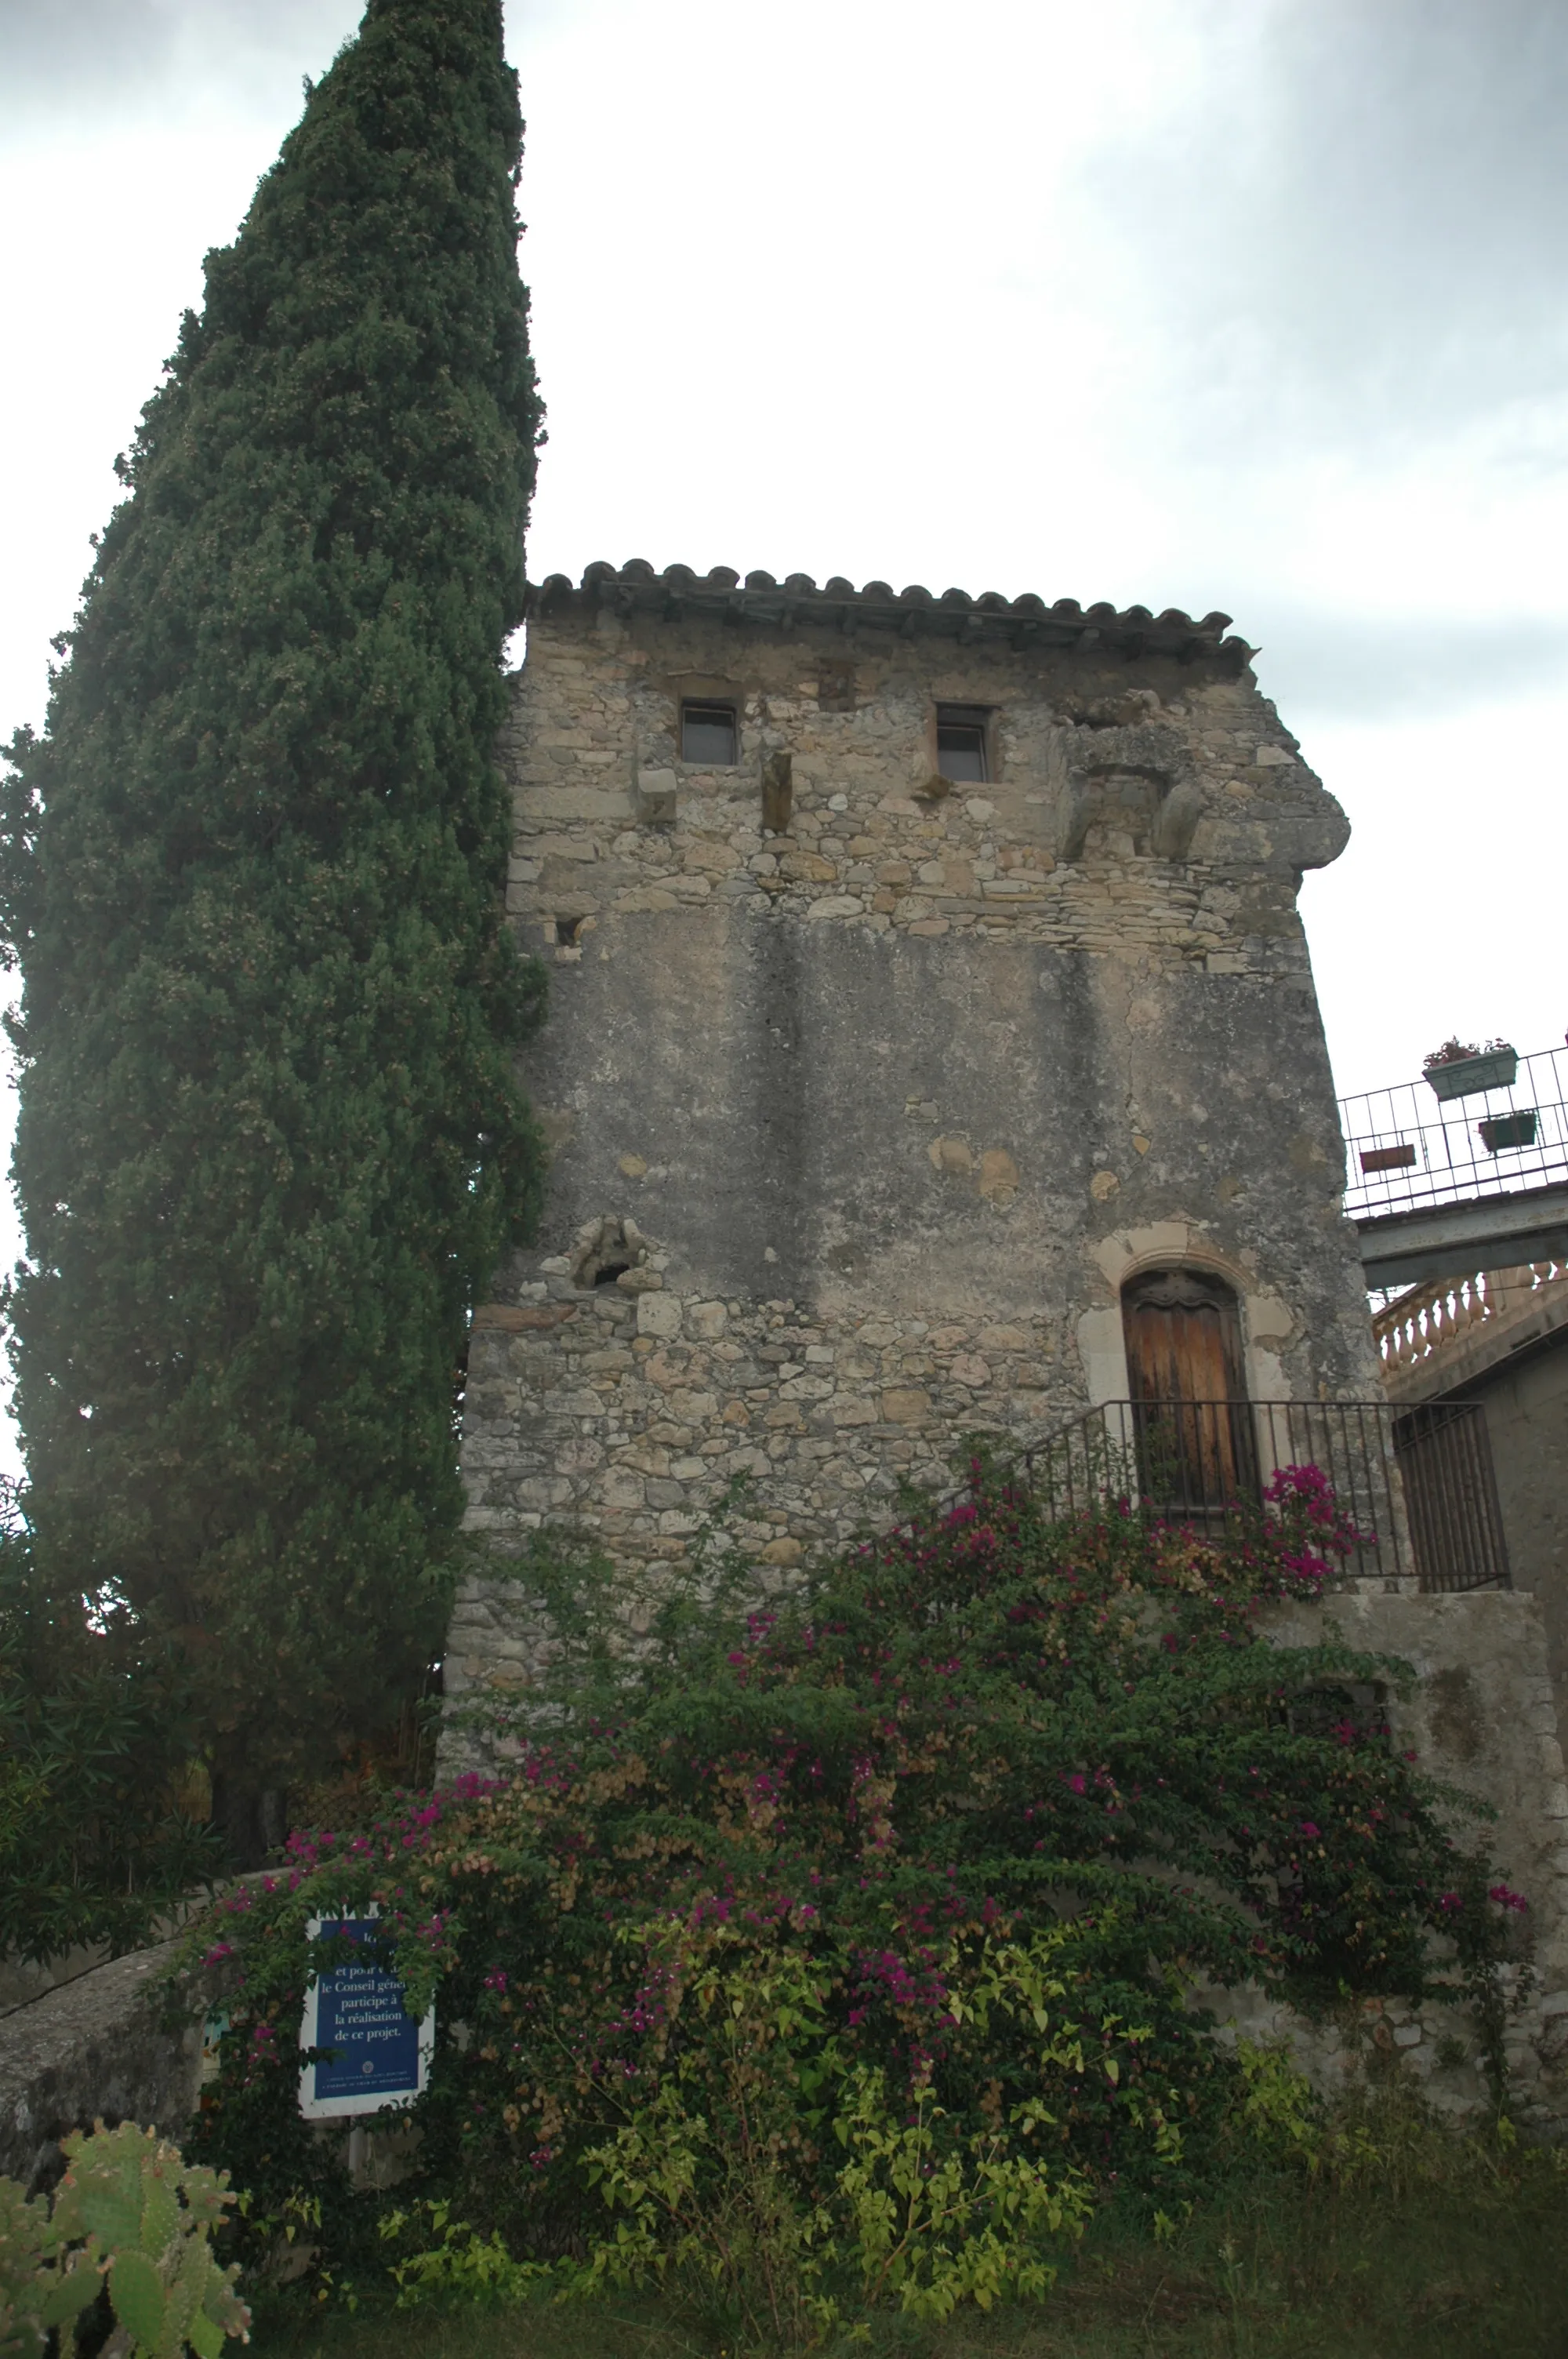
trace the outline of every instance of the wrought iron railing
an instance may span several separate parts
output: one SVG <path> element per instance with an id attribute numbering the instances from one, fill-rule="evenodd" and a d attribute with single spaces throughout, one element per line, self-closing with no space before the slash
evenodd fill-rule
<path id="1" fill-rule="evenodd" d="M 1123 1498 L 1161 1517 L 1217 1530 L 1265 1511 L 1265 1493 L 1281 1468 L 1314 1464 L 1329 1480 L 1345 1517 L 1359 1536 L 1343 1562 L 1346 1579 L 1417 1578 L 1426 1591 L 1509 1585 L 1508 1560 L 1482 1404 L 1444 1402 L 1397 1412 L 1387 1401 L 1292 1402 L 1227 1400 L 1116 1400 L 1089 1410 L 1029 1451 L 1027 1464 L 1032 1485 L 1052 1514 L 1077 1513 L 1110 1498 Z"/>
<path id="2" fill-rule="evenodd" d="M 1355 1218 L 1511 1192 L 1568 1180 L 1568 1048 L 1517 1057 L 1510 1051 L 1480 1056 L 1463 1067 L 1436 1068 L 1424 1079 L 1341 1100 L 1340 1117 L 1347 1151 L 1346 1209 Z"/>
<path id="3" fill-rule="evenodd" d="M 1484 1406 L 1476 1401 L 1416 1404 L 1392 1414 L 1392 1442 L 1402 1480 L 1414 1563 L 1425 1591 L 1457 1591 L 1512 1585 Z"/>

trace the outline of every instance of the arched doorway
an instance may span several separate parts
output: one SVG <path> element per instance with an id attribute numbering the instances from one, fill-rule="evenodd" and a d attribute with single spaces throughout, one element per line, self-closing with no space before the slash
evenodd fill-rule
<path id="1" fill-rule="evenodd" d="M 1171 1267 L 1149 1271 L 1129 1282 L 1122 1293 L 1123 1324 L 1140 1481 L 1146 1500 L 1160 1510 L 1192 1516 L 1215 1514 L 1259 1494 L 1257 1454 L 1246 1383 L 1239 1311 L 1236 1295 L 1222 1279 L 1195 1268 Z"/>

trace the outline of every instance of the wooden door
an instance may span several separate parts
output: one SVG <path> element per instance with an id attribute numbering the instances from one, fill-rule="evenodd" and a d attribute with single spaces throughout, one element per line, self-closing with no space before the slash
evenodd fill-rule
<path id="1" fill-rule="evenodd" d="M 1141 1477 L 1147 1498 L 1161 1509 L 1185 1515 L 1217 1512 L 1257 1494 L 1256 1453 L 1246 1389 L 1238 1311 L 1234 1293 L 1222 1281 L 1193 1270 L 1175 1268 L 1146 1273 L 1123 1290 L 1124 1331 Z"/>

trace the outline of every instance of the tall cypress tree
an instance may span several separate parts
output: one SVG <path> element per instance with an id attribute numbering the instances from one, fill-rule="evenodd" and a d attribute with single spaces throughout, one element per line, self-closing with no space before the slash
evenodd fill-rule
<path id="1" fill-rule="evenodd" d="M 524 535 L 540 417 L 515 255 L 520 116 L 496 0 L 370 0 L 359 34 L 315 89 L 232 246 L 208 255 L 205 296 L 146 410 L 54 683 L 45 734 L 15 739 L 0 853 L 0 922 L 20 971 L 21 1114 L 14 1166 L 27 1246 L 8 1302 L 33 1523 L 44 1560 L 178 1635 L 192 1666 L 222 1816 L 253 1850 L 262 1790 L 330 1761 L 336 1741 L 373 1729 L 438 1639 L 460 1500 L 452 1428 L 453 1378 L 474 1293 L 532 1212 L 539 1161 L 513 1056 L 537 1014 L 541 976 L 519 957 L 501 916 L 508 819 L 492 749 L 504 699 L 500 651 L 522 616 Z"/>

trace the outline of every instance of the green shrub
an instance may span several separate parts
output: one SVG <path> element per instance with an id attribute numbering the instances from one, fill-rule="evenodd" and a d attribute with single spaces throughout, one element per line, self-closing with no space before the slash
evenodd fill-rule
<path id="1" fill-rule="evenodd" d="M 1308 2005 L 1438 1984 L 1490 2004 L 1508 1912 L 1488 1897 L 1486 1862 L 1451 1830 L 1456 1804 L 1392 1748 L 1380 1718 L 1324 1701 L 1403 1671 L 1342 1647 L 1276 1648 L 1259 1633 L 1267 1596 L 1317 1593 L 1346 1536 L 1319 1478 L 1281 1478 L 1268 1519 L 1220 1539 L 1119 1509 L 1054 1523 L 1023 1488 L 979 1467 L 965 1504 L 827 1566 L 797 1603 L 735 1620 L 673 1606 L 643 1655 L 620 1661 L 589 1645 L 589 1614 L 562 1595 L 558 1552 L 540 1574 L 578 1637 L 579 1694 L 540 1695 L 514 1777 L 463 1782 L 368 1832 L 296 1836 L 288 1875 L 220 1910 L 191 1953 L 232 1978 L 231 2021 L 204 2129 L 210 2149 L 274 2201 L 308 2191 L 329 2256 L 396 2264 L 405 2294 L 509 2260 L 562 2287 L 677 2283 L 754 2334 L 797 2329 L 802 2305 L 888 2299 L 923 2316 L 1037 2288 L 1090 2207 L 1112 2193 L 1172 2217 L 1230 2166 L 1238 2137 L 1271 2136 L 1256 2079 L 1220 2053 L 1191 2000 L 1195 1983 L 1248 1980 Z M 413 2013 L 439 1995 L 438 2050 L 390 2255 L 377 2242 L 388 2199 L 351 2193 L 332 2155 L 296 2117 L 297 2024 L 311 1962 L 308 1919 L 374 1902 Z M 419 2241 L 420 2203 L 443 2205 L 441 2235 Z"/>
<path id="2" fill-rule="evenodd" d="M 314 88 L 232 244 L 206 256 L 204 306 L 186 314 L 164 380 L 147 402 L 53 683 L 45 734 L 17 733 L 0 787 L 0 963 L 20 969 L 21 995 L 5 1017 L 20 1075 L 13 1176 L 27 1251 L 5 1294 L 35 1526 L 53 1576 L 109 1591 L 183 1650 L 221 1821 L 242 1864 L 275 1843 L 271 1794 L 333 1769 L 342 1748 L 394 1722 L 442 1640 L 461 1504 L 452 1409 L 470 1309 L 537 1204 L 542 1162 L 514 1058 L 542 1010 L 543 971 L 520 954 L 503 916 L 511 802 L 494 752 L 507 707 L 503 649 L 524 615 L 523 544 L 540 420 L 516 252 L 521 117 L 497 0 L 369 0 L 361 28 Z"/>
<path id="3" fill-rule="evenodd" d="M 197 1747 L 187 1679 L 178 1658 L 107 1597 L 91 1615 L 81 1592 L 62 1592 L 41 1579 L 28 1532 L 19 1518 L 0 1521 L 0 1939 L 8 1956 L 45 1959 L 88 1941 L 124 1951 L 147 1939 L 154 1924 L 217 1869 L 220 1851 L 213 1835 L 182 1803 L 180 1782 Z M 0 1518 L 14 1505 L 0 1490 Z"/>
<path id="4" fill-rule="evenodd" d="M 64 2140 L 67 2171 L 53 2199 L 27 2198 L 16 2181 L 0 2177 L 0 2359 L 28 2359 L 46 2351 L 53 2333 L 67 2352 L 79 2348 L 79 2324 L 105 2290 L 132 2359 L 178 2359 L 189 2350 L 200 2359 L 218 2359 L 226 2336 L 247 2339 L 251 2313 L 232 2290 L 238 2267 L 221 2267 L 211 2253 L 211 2233 L 232 2201 L 222 2174 L 183 2163 L 177 2147 L 130 2123 L 107 2132 L 100 2123 L 92 2134 L 77 2133 Z"/>

